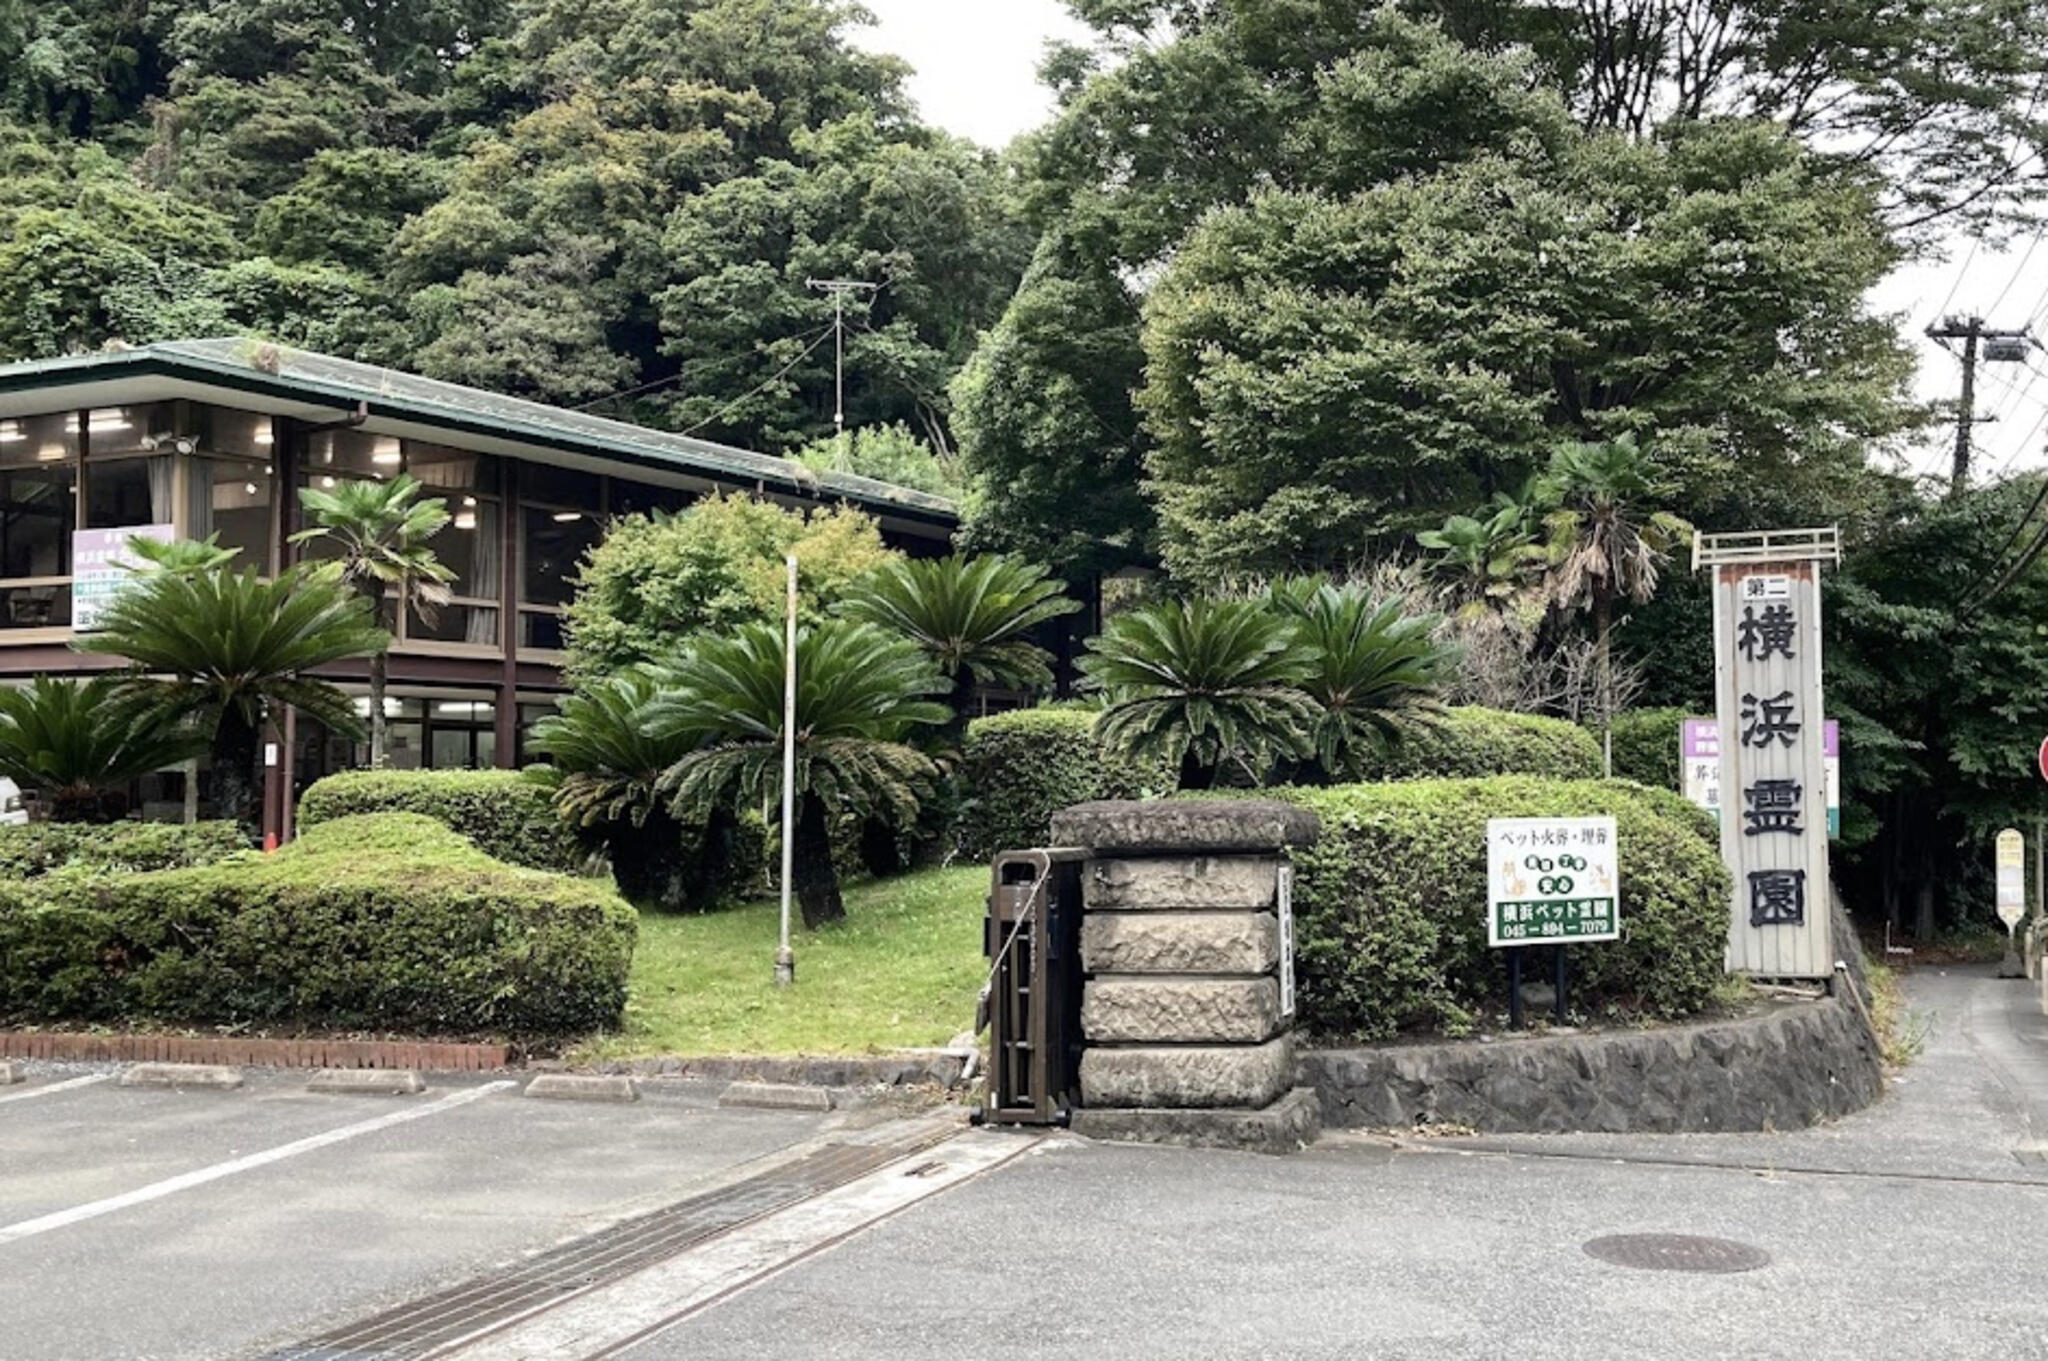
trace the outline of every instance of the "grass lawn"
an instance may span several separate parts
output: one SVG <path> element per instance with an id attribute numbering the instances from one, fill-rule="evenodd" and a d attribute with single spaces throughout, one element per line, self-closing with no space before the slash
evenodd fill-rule
<path id="1" fill-rule="evenodd" d="M 796 986 L 780 990 L 772 982 L 779 909 L 774 899 L 703 917 L 642 914 L 623 1032 L 596 1038 L 580 1052 L 597 1059 L 662 1054 L 846 1054 L 942 1044 L 971 1025 L 986 966 L 981 953 L 981 924 L 990 872 L 984 865 L 925 871 L 850 887 L 845 891 L 846 922 L 814 933 L 792 918 L 792 945 L 796 958 Z"/>

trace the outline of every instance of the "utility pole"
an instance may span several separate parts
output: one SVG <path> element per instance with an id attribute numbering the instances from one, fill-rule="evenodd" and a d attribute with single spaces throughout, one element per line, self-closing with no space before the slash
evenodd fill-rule
<path id="1" fill-rule="evenodd" d="M 2003 330 L 1986 327 L 1981 317 L 1951 315 L 1935 326 L 1927 327 L 1925 334 L 1948 349 L 1947 341 L 1962 340 L 1962 380 L 1949 496 L 1954 497 L 1967 488 L 1973 425 L 1980 419 L 1974 415 L 1975 373 L 1980 357 L 1987 362 L 2023 362 L 2033 341 L 2027 329 Z"/>
<path id="2" fill-rule="evenodd" d="M 843 407 L 843 343 L 844 329 L 843 308 L 846 295 L 856 293 L 871 293 L 879 288 L 879 284 L 837 279 L 806 279 L 806 287 L 831 295 L 834 307 L 835 373 L 835 436 L 837 447 L 837 463 L 845 471 L 849 465 Z"/>

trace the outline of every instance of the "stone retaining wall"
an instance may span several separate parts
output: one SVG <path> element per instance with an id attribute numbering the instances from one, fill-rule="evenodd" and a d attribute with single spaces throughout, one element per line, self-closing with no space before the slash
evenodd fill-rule
<path id="1" fill-rule="evenodd" d="M 1655 1133 L 1790 1130 L 1846 1115 L 1873 1103 L 1883 1089 L 1879 1047 L 1854 1001 L 1845 993 L 1814 1001 L 1776 1003 L 1760 1016 L 1650 1030 L 1508 1038 L 1492 1041 L 1302 1051 L 1298 1057 L 1300 1081 L 1317 1089 L 1326 1126 L 1406 1129 L 1437 1122 L 1496 1133 L 1603 1132 Z"/>

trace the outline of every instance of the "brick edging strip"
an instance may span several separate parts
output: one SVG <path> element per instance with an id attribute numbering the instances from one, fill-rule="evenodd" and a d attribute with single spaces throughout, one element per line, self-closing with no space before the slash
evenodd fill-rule
<path id="1" fill-rule="evenodd" d="M 511 1050 L 505 1045 L 438 1042 L 253 1038 L 17 1031 L 0 1030 L 0 1059 L 12 1058 L 80 1062 L 172 1062 L 302 1068 L 414 1069 L 445 1072 L 493 1071 L 511 1066 Z"/>

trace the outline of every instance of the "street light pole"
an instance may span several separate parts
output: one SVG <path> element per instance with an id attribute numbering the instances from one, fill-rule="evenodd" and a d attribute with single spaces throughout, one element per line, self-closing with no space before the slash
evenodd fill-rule
<path id="1" fill-rule="evenodd" d="M 785 987 L 794 983 L 795 962 L 790 940 L 794 826 L 795 732 L 797 690 L 796 655 L 798 562 L 793 553 L 786 556 L 785 684 L 784 689 L 780 904 L 780 933 L 774 973 L 776 986 Z"/>

